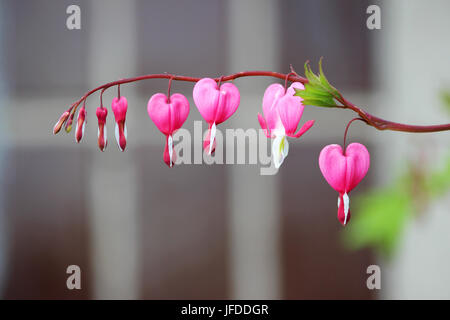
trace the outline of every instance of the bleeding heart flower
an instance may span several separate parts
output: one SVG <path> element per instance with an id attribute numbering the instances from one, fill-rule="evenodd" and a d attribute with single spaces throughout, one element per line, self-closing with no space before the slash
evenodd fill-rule
<path id="1" fill-rule="evenodd" d="M 166 137 L 166 143 L 163 156 L 164 162 L 171 168 L 175 161 L 175 155 L 173 152 L 173 135 L 183 124 L 187 119 L 190 109 L 188 100 L 184 95 L 176 93 L 170 96 L 170 100 L 164 93 L 156 93 L 149 100 L 147 108 L 148 114 L 149 116 L 158 128 Z"/>
<path id="2" fill-rule="evenodd" d="M 370 165 L 370 155 L 365 146 L 359 143 L 351 143 L 346 149 L 344 154 L 340 145 L 334 144 L 324 147 L 321 152 L 319 158 L 319 166 L 324 177 L 331 187 L 339 193 L 338 202 L 338 218 L 342 225 L 346 225 L 350 219 L 349 198 L 348 193 L 358 185 L 367 173 Z"/>
<path id="3" fill-rule="evenodd" d="M 203 78 L 195 84 L 193 91 L 193 99 L 201 115 L 209 125 L 208 133 L 204 141 L 203 147 L 210 155 L 215 149 L 215 145 L 216 125 L 217 125 L 227 120 L 237 109 L 240 103 L 240 94 L 238 89 L 233 83 L 224 83 L 219 87 L 215 80 L 208 78 Z"/>
<path id="4" fill-rule="evenodd" d="M 98 120 L 98 145 L 101 151 L 104 151 L 107 145 L 107 137 L 106 118 L 108 113 L 107 109 L 102 107 L 98 107 L 96 111 L 96 113 Z"/>
<path id="5" fill-rule="evenodd" d="M 302 97 L 294 96 L 295 92 L 294 88 L 304 90 L 304 85 L 298 82 L 294 82 L 287 90 L 280 84 L 271 84 L 266 90 L 263 99 L 263 109 L 264 117 L 258 113 L 258 119 L 262 129 L 268 138 L 274 138 L 272 146 L 272 154 L 275 167 L 279 168 L 288 154 L 289 146 L 286 136 L 297 138 L 300 137 L 313 126 L 315 120 L 310 120 L 305 123 L 297 133 L 295 133 L 302 116 L 304 108 Z"/>
<path id="6" fill-rule="evenodd" d="M 75 134 L 75 138 L 77 143 L 79 143 L 81 140 L 84 134 L 85 129 L 86 111 L 84 105 L 79 111 L 78 113 L 76 129 Z"/>
<path id="7" fill-rule="evenodd" d="M 124 151 L 126 147 L 127 131 L 126 123 L 125 122 L 126 118 L 127 106 L 128 105 L 127 100 L 123 95 L 120 99 L 116 97 L 112 100 L 112 108 L 115 118 L 115 135 L 117 143 L 121 151 Z"/>

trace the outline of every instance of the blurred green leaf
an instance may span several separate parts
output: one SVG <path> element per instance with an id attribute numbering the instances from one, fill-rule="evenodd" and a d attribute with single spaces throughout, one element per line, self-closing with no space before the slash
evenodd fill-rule
<path id="1" fill-rule="evenodd" d="M 443 102 L 444 106 L 449 113 L 450 111 L 450 91 L 443 91 L 441 94 L 441 98 Z"/>
<path id="2" fill-rule="evenodd" d="M 447 192 L 450 188 L 450 155 L 444 159 L 444 165 L 436 171 L 430 173 L 425 181 L 425 185 L 430 196 L 435 197 L 442 195 Z"/>
<path id="3" fill-rule="evenodd" d="M 355 198 L 353 212 L 358 213 L 353 216 L 348 228 L 344 234 L 344 244 L 351 249 L 359 249 L 365 247 L 372 247 L 381 253 L 387 256 L 391 255 L 394 251 L 399 238 L 412 211 L 410 198 L 408 191 L 407 184 L 403 181 L 398 181 L 396 184 L 386 188 L 373 191 Z M 407 180 L 407 176 L 403 176 L 400 180 Z"/>
<path id="4" fill-rule="evenodd" d="M 450 191 L 450 154 L 444 160 L 442 166 L 434 171 L 429 172 L 425 172 L 423 184 L 416 180 L 412 167 L 405 173 L 396 179 L 393 184 L 384 188 L 374 190 L 359 196 L 354 199 L 354 214 L 351 221 L 343 234 L 343 239 L 344 243 L 348 248 L 357 250 L 366 247 L 371 247 L 383 255 L 388 256 L 393 254 L 401 236 L 406 224 L 414 213 L 414 205 L 418 195 L 412 191 L 419 192 L 425 195 L 428 202 Z M 423 189 L 417 189 L 418 186 Z"/>

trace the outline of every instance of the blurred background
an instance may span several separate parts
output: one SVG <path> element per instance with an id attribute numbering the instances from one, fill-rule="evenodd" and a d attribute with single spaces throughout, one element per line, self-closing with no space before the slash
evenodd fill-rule
<path id="1" fill-rule="evenodd" d="M 99 104 L 97 93 L 87 100 L 88 122 L 82 144 L 75 144 L 73 133 L 54 136 L 51 131 L 60 114 L 87 90 L 112 80 L 150 73 L 166 72 L 203 77 L 258 69 L 288 72 L 290 63 L 303 75 L 303 63 L 309 59 L 314 69 L 323 55 L 326 77 L 351 101 L 378 116 L 395 121 L 419 124 L 448 123 L 450 117 L 440 96 L 450 88 L 449 1 L 363 1 L 231 0 L 145 1 L 141 0 L 51 1 L 0 0 L 0 297 L 7 299 L 326 299 L 369 299 L 450 298 L 450 252 L 449 139 L 449 133 L 413 134 L 377 131 L 358 122 L 351 126 L 349 140 L 366 144 L 371 154 L 372 165 L 367 177 L 352 194 L 352 219 L 345 230 L 336 219 L 336 192 L 327 185 L 316 163 L 321 149 L 326 144 L 342 142 L 345 125 L 355 115 L 348 111 L 306 107 L 302 121 L 317 119 L 314 128 L 298 141 L 291 140 L 289 156 L 276 176 L 260 176 L 260 165 L 183 165 L 170 169 L 161 161 L 165 140 L 147 116 L 146 105 L 150 95 L 167 89 L 167 80 L 153 80 L 122 86 L 122 93 L 129 100 L 127 152 L 121 153 L 114 144 L 112 112 L 108 118 L 109 146 L 103 154 L 98 150 L 95 109 Z M 260 78 L 245 78 L 234 81 L 241 91 L 241 104 L 237 113 L 221 128 L 259 128 L 257 117 L 266 85 L 279 80 Z M 186 94 L 192 106 L 185 128 L 193 132 L 193 121 L 201 119 L 192 99 L 192 83 L 174 82 L 171 91 Z M 81 30 L 66 29 L 66 8 L 73 3 L 81 7 Z M 81 290 L 66 289 L 66 267 L 74 264 L 81 267 Z M 373 3 L 381 7 L 381 30 L 368 30 L 366 8 Z M 368 265 L 381 266 L 381 290 L 369 290 L 366 285 Z M 103 97 L 108 106 L 116 90 L 108 90 Z"/>

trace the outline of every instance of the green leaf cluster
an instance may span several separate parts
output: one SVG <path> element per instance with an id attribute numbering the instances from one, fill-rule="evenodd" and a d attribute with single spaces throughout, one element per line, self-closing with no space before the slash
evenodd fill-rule
<path id="1" fill-rule="evenodd" d="M 309 62 L 305 62 L 305 75 L 309 82 L 305 84 L 305 90 L 295 89 L 295 96 L 299 96 L 303 98 L 303 105 L 309 105 L 323 107 L 337 107 L 335 100 L 341 98 L 339 91 L 331 85 L 325 76 L 322 66 L 322 59 L 320 59 L 319 64 L 319 74 L 317 75 L 312 72 Z"/>

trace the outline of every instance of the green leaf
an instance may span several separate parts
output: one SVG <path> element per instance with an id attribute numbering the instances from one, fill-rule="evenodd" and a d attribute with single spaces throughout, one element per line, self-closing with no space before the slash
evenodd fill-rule
<path id="1" fill-rule="evenodd" d="M 335 99 L 340 97 L 339 93 L 329 82 L 325 76 L 323 71 L 322 64 L 322 58 L 319 63 L 319 75 L 314 74 L 308 62 L 305 62 L 304 69 L 305 67 L 305 75 L 309 82 L 305 84 L 305 90 L 300 90 L 296 89 L 295 95 L 303 98 L 303 104 L 308 105 L 323 107 L 337 107 Z"/>
<path id="2" fill-rule="evenodd" d="M 332 99 L 324 99 L 304 98 L 303 102 L 303 105 L 317 106 L 322 107 L 336 107 L 336 105 Z"/>
<path id="3" fill-rule="evenodd" d="M 339 97 L 339 93 L 336 88 L 333 87 L 329 82 L 325 76 L 322 66 L 322 58 L 320 58 L 319 63 L 319 79 L 321 83 L 327 90 L 330 93 L 335 97 Z"/>

